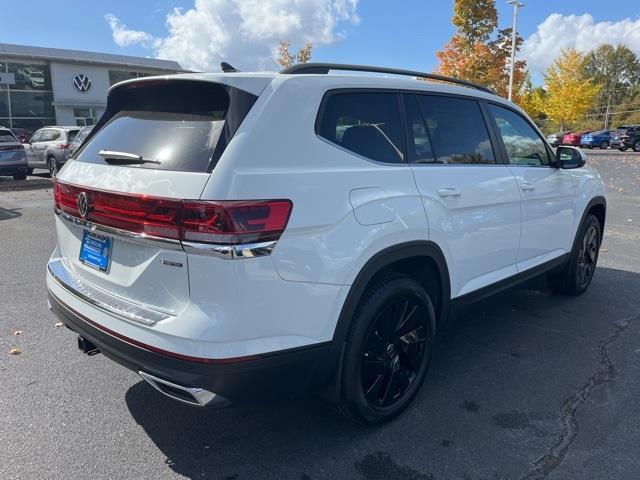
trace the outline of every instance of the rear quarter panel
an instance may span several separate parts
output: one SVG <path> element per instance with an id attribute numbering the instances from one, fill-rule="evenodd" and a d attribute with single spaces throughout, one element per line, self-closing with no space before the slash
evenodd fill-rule
<path id="1" fill-rule="evenodd" d="M 202 199 L 266 199 L 287 198 L 293 200 L 293 211 L 286 230 L 279 241 L 271 257 L 281 278 L 290 281 L 350 285 L 366 261 L 379 251 L 389 246 L 413 240 L 428 240 L 428 228 L 424 209 L 408 164 L 381 165 L 347 152 L 317 136 L 314 129 L 317 113 L 325 91 L 343 86 L 336 80 L 306 76 L 303 78 L 277 78 L 267 87 L 225 151 L 202 195 Z M 361 210 L 360 222 L 355 218 L 353 200 Z"/>

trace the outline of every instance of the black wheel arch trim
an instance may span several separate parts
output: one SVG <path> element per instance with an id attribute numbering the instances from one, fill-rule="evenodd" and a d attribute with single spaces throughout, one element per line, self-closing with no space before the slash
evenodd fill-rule
<path id="1" fill-rule="evenodd" d="M 587 204 L 583 211 L 580 221 L 576 230 L 573 243 L 572 248 L 575 248 L 576 243 L 578 240 L 578 235 L 585 222 L 587 217 L 590 213 L 591 209 L 595 206 L 602 206 L 604 210 L 604 214 L 601 225 L 601 235 L 600 242 L 604 234 L 604 230 L 606 221 L 606 217 L 607 207 L 606 198 L 602 196 L 596 196 L 591 199 Z"/>
<path id="2" fill-rule="evenodd" d="M 420 240 L 407 242 L 395 245 L 382 250 L 373 255 L 362 267 L 352 284 L 342 307 L 334 333 L 326 372 L 328 376 L 325 380 L 325 384 L 330 385 L 324 393 L 325 398 L 332 399 L 339 398 L 341 381 L 341 370 L 340 366 L 344 348 L 344 343 L 356 308 L 372 279 L 386 267 L 399 261 L 417 257 L 426 257 L 434 262 L 439 274 L 440 289 L 438 325 L 448 318 L 451 297 L 449 272 L 443 252 L 437 244 L 431 241 L 424 241 Z"/>

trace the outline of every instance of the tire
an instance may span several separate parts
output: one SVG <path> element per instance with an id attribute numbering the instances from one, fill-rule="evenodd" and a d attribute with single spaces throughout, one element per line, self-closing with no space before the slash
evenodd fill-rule
<path id="1" fill-rule="evenodd" d="M 33 168 L 28 168 L 27 173 L 28 175 L 32 175 L 34 170 Z"/>
<path id="2" fill-rule="evenodd" d="M 557 292 L 578 295 L 584 293 L 590 284 L 595 272 L 602 236 L 600 224 L 597 218 L 590 213 L 586 218 L 576 238 L 569 262 L 561 274 L 548 276 L 548 282 L 552 289 Z"/>
<path id="3" fill-rule="evenodd" d="M 14 174 L 13 176 L 13 180 L 19 181 L 21 180 L 25 180 L 27 177 L 28 176 L 24 173 L 20 173 L 22 174 Z"/>
<path id="4" fill-rule="evenodd" d="M 619 147 L 618 150 L 622 152 L 626 151 L 627 149 L 627 147 Z"/>
<path id="5" fill-rule="evenodd" d="M 638 140 L 634 143 L 633 148 L 633 150 L 636 152 L 640 152 L 640 140 Z"/>
<path id="6" fill-rule="evenodd" d="M 431 298 L 422 286 L 411 278 L 399 275 L 391 275 L 380 280 L 367 290 L 357 308 L 346 341 L 342 367 L 342 394 L 339 409 L 344 415 L 361 423 L 376 424 L 391 420 L 407 408 L 420 388 L 427 372 L 435 334 L 435 312 Z"/>
<path id="7" fill-rule="evenodd" d="M 600 145 L 600 149 L 605 150 L 609 148 L 609 144 L 608 141 L 604 140 L 605 141 L 602 141 Z"/>
<path id="8" fill-rule="evenodd" d="M 47 161 L 47 165 L 51 179 L 56 177 L 58 171 L 58 167 L 56 159 L 54 157 L 50 157 Z"/>

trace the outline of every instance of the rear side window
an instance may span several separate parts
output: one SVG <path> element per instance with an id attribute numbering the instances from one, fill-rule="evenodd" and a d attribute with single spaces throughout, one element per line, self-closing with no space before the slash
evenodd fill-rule
<path id="1" fill-rule="evenodd" d="M 96 126 L 95 131 L 76 156 L 76 161 L 92 163 L 109 163 L 98 153 L 102 150 L 133 154 L 152 162 L 130 165 L 137 168 L 195 172 L 211 172 L 227 144 L 254 103 L 257 97 L 241 90 L 211 82 L 189 81 L 151 81 L 127 84 L 115 89 L 109 96 L 107 110 Z"/>
<path id="2" fill-rule="evenodd" d="M 517 165 L 530 165 L 534 166 L 549 165 L 549 157 L 543 141 L 536 132 L 522 116 L 508 109 L 491 104 L 490 103 L 489 108 L 490 113 L 495 121 L 505 146 L 510 164 Z"/>
<path id="3" fill-rule="evenodd" d="M 14 135 L 10 132 L 5 130 L 0 130 L 0 143 L 15 143 L 19 141 L 13 136 Z"/>
<path id="4" fill-rule="evenodd" d="M 409 94 L 404 94 L 404 104 L 408 142 L 407 152 L 410 162 L 415 163 L 435 163 L 435 158 L 432 149 L 427 126 L 423 117 L 415 95 Z"/>
<path id="5" fill-rule="evenodd" d="M 481 112 L 478 102 L 474 100 L 452 97 L 428 95 L 417 95 L 418 100 L 423 116 L 437 163 L 456 164 L 495 164 L 495 159 L 487 127 Z"/>
<path id="6" fill-rule="evenodd" d="M 48 133 L 46 140 L 49 141 L 51 141 L 59 139 L 61 135 L 61 132 L 57 130 L 50 130 Z"/>
<path id="7" fill-rule="evenodd" d="M 71 130 L 67 132 L 68 140 L 67 138 L 68 143 L 71 143 L 75 138 L 78 133 L 79 130 Z"/>
<path id="8" fill-rule="evenodd" d="M 404 161 L 402 138 L 402 127 L 398 103 L 397 93 L 359 92 L 352 93 L 331 93 L 326 100 L 320 119 L 318 133 L 321 137 L 347 150 L 372 160 L 388 163 L 399 163 Z"/>

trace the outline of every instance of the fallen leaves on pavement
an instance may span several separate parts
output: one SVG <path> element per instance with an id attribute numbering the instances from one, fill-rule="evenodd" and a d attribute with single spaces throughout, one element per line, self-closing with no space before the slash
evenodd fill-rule
<path id="1" fill-rule="evenodd" d="M 62 322 L 56 322 L 55 325 L 55 327 L 61 327 L 65 324 Z"/>
<path id="2" fill-rule="evenodd" d="M 17 355 L 22 353 L 22 351 L 21 349 L 17 347 L 13 347 L 10 351 L 9 349 L 9 354 L 13 355 Z"/>
<path id="3" fill-rule="evenodd" d="M 21 330 L 16 330 L 13 335 L 16 336 L 20 335 L 24 332 Z"/>

